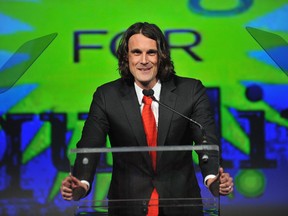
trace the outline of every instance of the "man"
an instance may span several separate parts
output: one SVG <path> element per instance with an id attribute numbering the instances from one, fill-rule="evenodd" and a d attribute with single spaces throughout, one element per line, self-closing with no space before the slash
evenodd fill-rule
<path id="1" fill-rule="evenodd" d="M 205 128 L 208 144 L 219 144 L 216 133 L 214 121 L 205 88 L 199 80 L 176 76 L 173 64 L 171 60 L 169 47 L 162 32 L 155 24 L 143 23 L 136 23 L 129 27 L 123 35 L 117 51 L 118 63 L 121 78 L 99 87 L 94 94 L 88 117 L 84 126 L 81 139 L 77 144 L 77 148 L 92 148 L 105 146 L 107 134 L 112 147 L 133 146 L 147 146 L 151 142 L 158 146 L 167 146 L 201 144 L 204 138 L 198 126 L 179 115 L 153 101 L 152 108 L 154 123 L 146 126 L 145 119 L 147 107 L 142 100 L 143 96 L 143 90 L 153 89 L 155 98 L 164 104 L 176 110 L 180 113 L 200 123 Z M 166 198 L 201 198 L 200 189 L 196 178 L 191 151 L 177 151 L 173 152 L 147 152 L 125 153 L 113 153 L 113 169 L 112 178 L 108 195 L 108 199 L 118 200 L 125 199 L 150 200 L 150 204 L 143 202 L 139 205 L 122 205 L 123 209 L 109 208 L 110 215 L 156 215 L 191 215 L 195 216 L 203 215 L 201 207 L 166 208 L 165 204 L 172 205 L 176 202 L 163 203 Z M 73 191 L 81 189 L 85 197 L 90 191 L 99 158 L 96 154 L 78 154 L 74 166 L 73 175 L 67 177 L 62 181 L 61 192 L 64 199 L 69 200 L 75 199 L 75 192 L 73 197 Z M 204 181 L 208 188 L 214 183 L 219 181 L 219 192 L 222 196 L 233 192 L 233 181 L 228 173 L 224 173 L 218 164 L 219 156 L 211 154 L 206 162 L 200 160 L 200 166 Z M 151 136 L 149 130 L 156 127 Z M 199 159 L 203 154 L 199 152 Z M 157 200 L 156 204 L 151 202 Z"/>

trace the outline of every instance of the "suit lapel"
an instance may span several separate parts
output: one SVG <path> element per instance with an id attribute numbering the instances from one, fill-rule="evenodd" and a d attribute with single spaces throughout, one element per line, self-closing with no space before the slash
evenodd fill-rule
<path id="1" fill-rule="evenodd" d="M 159 110 L 158 129 L 158 146 L 164 146 L 166 138 L 167 137 L 171 122 L 173 114 L 173 112 L 164 107 L 160 105 L 159 106 Z M 177 99 L 177 95 L 172 92 L 176 87 L 173 81 L 174 80 L 171 81 L 162 83 L 160 97 L 160 102 L 174 109 L 176 104 Z M 157 155 L 157 162 L 160 160 L 162 153 L 160 150 Z"/>
<path id="2" fill-rule="evenodd" d="M 121 98 L 121 102 L 123 107 L 129 124 L 131 129 L 135 136 L 140 147 L 141 146 L 147 146 L 146 138 L 142 122 L 142 119 L 140 110 L 140 106 L 138 102 L 137 96 L 135 91 L 134 86 L 126 86 L 122 89 L 123 91 L 123 97 Z M 152 168 L 151 158 L 150 157 L 148 152 L 143 152 L 143 155 L 151 168 Z"/>

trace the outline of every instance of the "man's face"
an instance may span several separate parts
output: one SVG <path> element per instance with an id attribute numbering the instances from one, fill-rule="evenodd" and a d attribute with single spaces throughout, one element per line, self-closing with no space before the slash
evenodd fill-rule
<path id="1" fill-rule="evenodd" d="M 158 72 L 158 57 L 157 46 L 156 41 L 149 38 L 141 34 L 135 34 L 129 38 L 128 45 L 128 59 L 130 72 L 131 72 L 137 85 L 142 88 L 150 89 L 156 84 L 157 80 L 156 76 Z"/>

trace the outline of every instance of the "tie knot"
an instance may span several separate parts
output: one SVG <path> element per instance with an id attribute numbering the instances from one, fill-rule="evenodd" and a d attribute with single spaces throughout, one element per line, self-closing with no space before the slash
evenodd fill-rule
<path id="1" fill-rule="evenodd" d="M 151 105 L 152 103 L 152 98 L 147 96 L 143 96 L 142 102 L 146 105 Z"/>

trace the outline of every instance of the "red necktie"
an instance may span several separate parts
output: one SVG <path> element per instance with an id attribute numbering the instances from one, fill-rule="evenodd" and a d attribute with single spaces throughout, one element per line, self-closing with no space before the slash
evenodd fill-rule
<path id="1" fill-rule="evenodd" d="M 146 138 L 148 146 L 157 146 L 157 131 L 155 118 L 151 108 L 152 100 L 150 97 L 144 96 L 142 102 L 143 100 L 144 106 L 142 112 L 142 116 L 143 124 L 146 136 Z M 148 206 L 148 212 L 147 216 L 158 216 L 158 212 L 159 196 L 157 190 L 154 188 L 152 192 Z M 156 170 L 156 151 L 151 151 L 150 154 L 154 171 Z"/>

